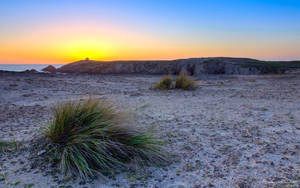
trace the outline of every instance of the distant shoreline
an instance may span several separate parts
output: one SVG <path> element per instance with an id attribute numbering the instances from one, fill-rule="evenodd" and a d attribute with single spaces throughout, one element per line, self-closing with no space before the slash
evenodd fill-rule
<path id="1" fill-rule="evenodd" d="M 127 73 L 152 73 L 156 74 L 159 73 L 166 74 L 174 72 L 173 69 L 177 69 L 180 65 L 182 70 L 177 70 L 177 72 L 184 71 L 188 71 L 185 69 L 190 69 L 199 64 L 207 63 L 214 66 L 214 69 L 219 69 L 216 71 L 206 71 L 207 73 L 214 72 L 218 74 L 223 72 L 227 74 L 223 67 L 219 70 L 223 65 L 221 64 L 240 64 L 235 69 L 246 66 L 255 68 L 260 67 L 272 67 L 276 69 L 282 68 L 284 69 L 289 68 L 300 68 L 300 61 L 297 60 L 293 61 L 266 61 L 249 58 L 216 57 L 204 57 L 200 58 L 191 58 L 168 60 L 135 60 L 103 61 L 91 60 L 88 58 L 74 62 L 61 64 L 56 63 L 52 64 L 0 64 L 0 71 L 19 72 L 45 72 L 41 70 L 51 65 L 56 68 L 53 72 L 70 73 L 84 73 L 101 74 L 106 73 L 110 74 Z M 171 69 L 167 71 L 157 70 L 157 68 L 162 66 L 166 67 L 163 69 Z M 126 66 L 121 70 L 110 70 L 115 68 L 119 66 Z M 137 66 L 133 69 L 146 69 L 142 71 L 132 70 L 128 70 L 132 68 L 131 66 Z M 275 72 L 273 71 L 266 70 L 268 71 L 262 70 L 264 71 L 256 71 L 259 72 Z M 205 73 L 205 71 L 200 73 L 202 69 L 208 69 L 204 67 L 200 70 L 199 74 Z M 229 74 L 236 74 L 233 69 Z M 191 67 L 185 67 L 186 65 L 188 66 L 192 63 Z M 150 69 L 154 69 L 148 72 L 146 71 Z M 238 75 L 242 71 L 237 71 Z M 70 66 L 73 69 L 69 69 Z M 254 72 L 251 69 L 250 72 Z M 151 67 L 148 67 L 150 65 L 151 63 Z M 128 64 L 132 64 L 130 66 Z M 142 67 L 145 65 L 146 67 Z"/>
<path id="2" fill-rule="evenodd" d="M 0 70 L 2 71 L 19 72 L 20 72 L 33 69 L 39 72 L 42 72 L 42 69 L 50 65 L 51 65 L 57 68 L 62 66 L 65 64 L 0 64 Z"/>

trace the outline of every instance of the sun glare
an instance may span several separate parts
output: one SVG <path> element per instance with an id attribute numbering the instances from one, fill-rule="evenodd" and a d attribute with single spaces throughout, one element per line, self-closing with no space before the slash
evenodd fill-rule
<path id="1" fill-rule="evenodd" d="M 111 52 L 110 45 L 106 43 L 106 44 L 100 41 L 96 40 L 87 40 L 83 39 L 81 40 L 77 40 L 69 41 L 62 45 L 62 49 L 64 52 L 64 54 L 66 54 L 73 59 L 82 59 L 86 57 L 88 57 L 92 59 L 105 59 L 109 54 L 110 56 Z"/>

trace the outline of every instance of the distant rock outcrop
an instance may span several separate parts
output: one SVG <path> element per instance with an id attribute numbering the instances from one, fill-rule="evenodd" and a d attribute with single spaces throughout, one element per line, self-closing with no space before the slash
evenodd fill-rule
<path id="1" fill-rule="evenodd" d="M 84 60 L 68 64 L 61 67 L 57 69 L 58 72 L 67 73 L 76 73 L 99 74 L 133 74 L 131 73 L 140 74 L 178 74 L 181 72 L 185 72 L 191 75 L 212 74 L 242 74 L 246 75 L 253 74 L 275 74 L 284 73 L 285 69 L 278 67 L 272 65 L 265 62 L 252 59 L 242 58 L 192 58 L 190 59 L 183 59 L 166 61 L 110 61 L 112 62 L 100 61 Z"/>
<path id="2" fill-rule="evenodd" d="M 43 72 L 48 72 L 53 73 L 57 72 L 57 70 L 54 66 L 50 65 L 42 69 Z"/>
<path id="3" fill-rule="evenodd" d="M 26 73 L 38 73 L 38 71 L 34 69 L 28 69 L 22 72 Z"/>

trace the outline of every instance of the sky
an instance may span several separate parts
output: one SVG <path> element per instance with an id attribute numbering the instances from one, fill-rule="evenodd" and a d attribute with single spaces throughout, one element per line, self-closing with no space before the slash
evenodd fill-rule
<path id="1" fill-rule="evenodd" d="M 300 59 L 300 0 L 294 0 L 150 0 L 25 0 L 0 0 L 0 63 L 67 63 L 87 58 L 95 60 L 149 60 L 172 59 L 196 57 L 246 57 L 267 60 L 293 60 Z"/>

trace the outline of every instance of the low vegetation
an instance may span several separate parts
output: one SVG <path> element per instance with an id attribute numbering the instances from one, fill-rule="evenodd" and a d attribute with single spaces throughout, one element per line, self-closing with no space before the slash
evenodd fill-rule
<path id="1" fill-rule="evenodd" d="M 130 124 L 123 112 L 118 112 L 114 106 L 110 103 L 93 99 L 89 99 L 78 102 L 73 102 L 69 101 L 54 108 L 54 117 L 45 133 L 48 138 L 51 145 L 47 154 L 55 156 L 57 162 L 64 173 L 76 174 L 83 178 L 94 177 L 99 174 L 106 175 L 114 170 L 125 167 L 127 162 L 136 162 L 141 165 L 162 164 L 166 163 L 166 157 L 162 149 L 161 142 L 156 139 L 151 133 L 142 131 L 137 127 Z"/>
<path id="2" fill-rule="evenodd" d="M 187 75 L 188 74 L 182 73 L 175 79 L 175 88 L 180 89 L 188 90 L 192 90 L 196 88 L 197 86 L 194 80 Z"/>
<path id="3" fill-rule="evenodd" d="M 18 146 L 17 142 L 13 141 L 14 142 L 6 141 L 0 141 L 0 153 L 2 153 L 10 151 L 16 149 Z"/>
<path id="4" fill-rule="evenodd" d="M 170 75 L 163 77 L 159 82 L 154 85 L 153 89 L 156 90 L 167 90 L 172 88 L 172 83 L 173 81 Z"/>
<path id="5" fill-rule="evenodd" d="M 175 78 L 175 80 L 172 79 L 171 76 L 166 76 L 161 79 L 160 82 L 156 83 L 153 88 L 155 90 L 161 90 L 176 89 L 191 90 L 196 89 L 197 85 L 195 81 L 190 77 L 186 74 L 185 73 L 181 73 L 180 75 Z"/>

